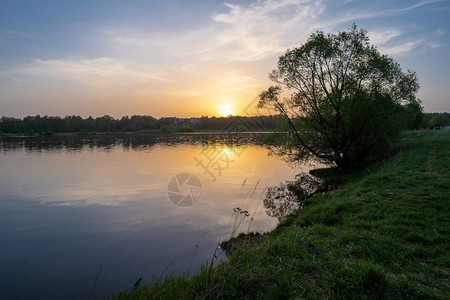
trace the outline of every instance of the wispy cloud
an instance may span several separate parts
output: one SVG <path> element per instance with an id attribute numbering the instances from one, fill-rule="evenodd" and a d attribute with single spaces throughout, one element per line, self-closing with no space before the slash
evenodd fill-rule
<path id="1" fill-rule="evenodd" d="M 166 81 L 168 80 L 157 72 L 152 71 L 152 66 L 141 65 L 136 63 L 112 58 L 98 58 L 96 59 L 53 59 L 49 60 L 37 59 L 33 59 L 31 63 L 25 64 L 12 70 L 15 73 L 22 74 L 43 76 L 63 78 L 78 81 L 87 85 L 92 85 L 97 87 L 102 86 L 109 86 L 120 85 L 126 82 L 135 82 L 148 83 L 154 81 Z"/>
<path id="2" fill-rule="evenodd" d="M 410 26 L 405 28 L 390 28 L 378 29 L 372 30 L 368 32 L 371 44 L 375 45 L 381 53 L 387 54 L 391 56 L 401 56 L 409 54 L 415 52 L 425 44 L 427 40 L 423 37 L 416 37 L 412 40 L 410 31 L 414 28 Z"/>
<path id="3" fill-rule="evenodd" d="M 227 45 L 229 48 L 237 50 L 231 52 L 230 59 L 247 61 L 260 60 L 284 50 L 292 45 L 294 39 L 297 43 L 301 40 L 305 39 L 310 33 L 316 30 L 315 21 L 325 8 L 323 2 L 319 0 L 288 0 L 276 1 L 270 0 L 268 1 L 258 1 L 247 6 L 227 3 L 228 12 L 213 15 L 213 20 L 223 26 L 214 39 L 221 45 Z M 233 53 L 237 57 L 231 57 Z"/>
<path id="4" fill-rule="evenodd" d="M 9 74 L 5 73 L 0 73 L 0 75 L 7 77 L 17 82 L 21 82 L 21 80 Z"/>
<path id="5" fill-rule="evenodd" d="M 446 2 L 448 2 L 448 0 L 425 0 L 407 7 L 399 9 L 397 10 L 400 11 L 407 11 L 411 10 L 427 5 L 435 3 Z"/>
<path id="6" fill-rule="evenodd" d="M 4 30 L 0 29 L 0 47 L 4 47 L 8 45 L 13 42 L 12 41 L 13 39 L 18 38 L 35 39 L 34 37 L 28 34 L 21 32 L 10 30 Z"/>
<path id="7" fill-rule="evenodd" d="M 259 0 L 249 4 L 235 4 L 224 2 L 221 13 L 217 12 L 211 15 L 211 22 L 209 26 L 174 35 L 156 36 L 135 38 L 123 37 L 114 37 L 114 42 L 131 47 L 131 45 L 153 45 L 157 48 L 163 46 L 167 52 L 178 58 L 188 59 L 192 61 L 239 62 L 248 62 L 259 61 L 280 53 L 291 47 L 300 43 L 307 38 L 309 34 L 319 29 L 320 22 L 319 17 L 326 8 L 322 0 L 283 0 L 279 1 L 269 0 L 264 1 Z"/>
<path id="8" fill-rule="evenodd" d="M 395 38 L 400 36 L 401 35 L 401 31 L 400 30 L 391 28 L 392 29 L 377 30 L 373 30 L 369 32 L 368 33 L 370 40 L 371 43 L 375 45 L 383 45 Z"/>
<path id="9" fill-rule="evenodd" d="M 441 37 L 446 33 L 442 28 L 426 33 L 421 29 L 420 31 L 417 25 L 411 25 L 400 28 L 396 28 L 378 29 L 370 31 L 368 33 L 371 43 L 378 47 L 381 52 L 388 55 L 400 57 L 401 56 L 418 55 L 428 48 L 434 49 L 447 46 L 442 41 Z"/>
<path id="10" fill-rule="evenodd" d="M 383 46 L 379 48 L 380 52 L 387 54 L 391 56 L 399 56 L 407 54 L 413 52 L 413 51 L 418 49 L 422 45 L 424 44 L 425 40 L 423 39 L 418 39 L 418 40 L 399 43 L 397 43 L 390 45 Z"/>
<path id="11" fill-rule="evenodd" d="M 447 44 L 436 42 L 431 42 L 427 45 L 431 48 L 434 49 L 443 48 L 441 47 L 446 47 L 447 45 Z"/>
<path id="12" fill-rule="evenodd" d="M 445 30 L 441 28 L 440 28 L 436 30 L 435 30 L 433 34 L 434 34 L 435 37 L 440 37 L 444 35 L 445 34 Z"/>

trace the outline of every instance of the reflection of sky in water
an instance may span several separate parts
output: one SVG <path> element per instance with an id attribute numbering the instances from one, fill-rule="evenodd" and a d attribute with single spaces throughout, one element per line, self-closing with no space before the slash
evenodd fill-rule
<path id="1" fill-rule="evenodd" d="M 234 221 L 233 208 L 239 207 L 248 211 L 255 219 L 250 226 L 252 230 L 271 230 L 277 221 L 266 216 L 262 202 L 266 186 L 293 179 L 296 172 L 280 160 L 268 156 L 265 148 L 254 144 L 246 145 L 241 140 L 237 143 L 213 143 L 209 145 L 199 142 L 158 143 L 153 141 L 147 145 L 142 140 L 139 145 L 120 141 L 103 145 L 79 142 L 73 149 L 66 145 L 42 147 L 36 141 L 34 146 L 4 145 L 0 149 L 0 237 L 2 241 L 0 268 L 0 298 L 15 296 L 28 299 L 31 295 L 46 298 L 56 297 L 87 299 L 99 265 L 104 269 L 96 288 L 96 296 L 130 286 L 140 277 L 148 280 L 163 273 L 187 272 L 192 261 L 191 271 L 202 262 L 210 258 L 217 242 L 231 231 L 230 226 Z M 177 208 L 167 197 L 167 186 L 172 177 L 181 172 L 192 173 L 200 179 L 202 186 L 202 197 L 193 207 Z M 227 156 L 228 164 L 214 180 L 197 162 L 207 148 Z M 248 217 L 241 228 L 246 231 L 250 225 Z"/>

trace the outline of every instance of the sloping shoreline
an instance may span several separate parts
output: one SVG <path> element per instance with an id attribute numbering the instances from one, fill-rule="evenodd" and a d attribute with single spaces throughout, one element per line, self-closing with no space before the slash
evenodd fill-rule
<path id="1" fill-rule="evenodd" d="M 342 183 L 338 189 L 307 199 L 301 212 L 279 224 L 277 228 L 251 247 L 243 247 L 232 252 L 227 261 L 213 267 L 207 263 L 194 274 L 168 278 L 148 284 L 141 284 L 109 297 L 113 299 L 191 299 L 242 298 L 253 299 L 298 298 L 311 299 L 335 298 L 420 299 L 450 299 L 449 243 L 450 229 L 450 162 L 450 132 L 446 131 L 404 132 L 388 158 L 357 172 L 340 176 Z"/>

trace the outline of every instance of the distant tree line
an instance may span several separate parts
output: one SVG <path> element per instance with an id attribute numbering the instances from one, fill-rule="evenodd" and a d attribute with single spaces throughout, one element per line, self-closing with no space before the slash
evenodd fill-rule
<path id="1" fill-rule="evenodd" d="M 442 113 L 425 113 L 424 124 L 423 122 L 423 127 L 428 128 L 430 128 L 438 125 L 444 127 L 449 126 L 450 124 L 450 113 L 446 112 Z"/>
<path id="2" fill-rule="evenodd" d="M 242 132 L 251 131 L 271 131 L 277 128 L 286 122 L 280 115 L 268 116 L 262 116 L 244 117 L 240 116 L 218 117 L 185 118 L 165 117 L 158 119 L 151 116 L 134 115 L 130 117 L 127 116 L 117 119 L 107 115 L 95 118 L 91 117 L 85 118 L 78 116 L 67 116 L 63 117 L 55 116 L 37 116 L 28 116 L 24 118 L 4 117 L 0 118 L 0 133 L 11 134 L 17 134 L 21 133 L 29 135 L 41 134 L 50 135 L 57 133 L 79 133 L 102 132 L 133 132 L 147 130 L 160 130 L 164 132 L 186 132 L 199 130 L 212 131 Z M 450 125 L 450 113 L 424 113 L 423 117 L 418 120 L 412 120 L 406 117 L 412 124 L 406 127 L 410 129 L 422 128 L 424 129 L 439 125 L 444 127 Z"/>
<path id="3" fill-rule="evenodd" d="M 21 133 L 29 135 L 41 134 L 50 135 L 57 133 L 79 133 L 102 132 L 132 132 L 148 130 L 160 130 L 164 132 L 177 132 L 203 130 L 226 131 L 240 132 L 249 131 L 270 131 L 276 128 L 281 119 L 279 116 L 266 116 L 244 117 L 235 116 L 223 117 L 210 117 L 204 116 L 200 118 L 187 118 L 165 117 L 158 119 L 151 116 L 136 115 L 123 117 L 118 120 L 108 115 L 95 118 L 91 117 L 85 118 L 78 116 L 67 116 L 63 117 L 55 116 L 37 116 L 28 116 L 24 118 L 4 117 L 0 118 L 0 133 L 13 134 L 17 134 Z"/>

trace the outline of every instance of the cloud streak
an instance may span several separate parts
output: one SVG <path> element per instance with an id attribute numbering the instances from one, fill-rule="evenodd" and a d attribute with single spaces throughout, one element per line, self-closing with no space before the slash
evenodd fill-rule
<path id="1" fill-rule="evenodd" d="M 64 78 L 77 81 L 89 86 L 102 87 L 120 85 L 126 82 L 133 82 L 148 83 L 156 81 L 169 81 L 162 75 L 158 75 L 159 72 L 151 72 L 150 70 L 155 69 L 151 66 L 141 65 L 133 62 L 110 58 L 99 58 L 95 59 L 52 59 L 48 60 L 38 59 L 32 59 L 32 62 L 21 66 L 12 71 L 12 73 L 30 75 Z"/>
<path id="2" fill-rule="evenodd" d="M 423 6 L 424 6 L 436 3 L 446 2 L 449 0 L 425 0 L 427 1 L 422 1 L 418 3 L 412 5 L 398 10 L 398 11 L 403 12 L 403 11 L 407 11 L 419 8 Z"/>
<path id="3" fill-rule="evenodd" d="M 21 80 L 9 74 L 5 73 L 0 73 L 0 75 L 7 77 L 17 82 L 21 82 Z"/>
<path id="4" fill-rule="evenodd" d="M 389 46 L 383 46 L 379 48 L 380 52 L 387 54 L 391 56 L 399 56 L 407 54 L 412 52 L 424 44 L 425 40 L 423 39 L 418 39 L 420 40 L 406 42 Z"/>
<path id="5" fill-rule="evenodd" d="M 261 60 L 279 53 L 292 45 L 295 39 L 295 43 L 302 39 L 306 38 L 309 33 L 314 31 L 316 20 L 320 14 L 324 11 L 325 7 L 321 0 L 307 0 L 303 1 L 287 0 L 281 1 L 259 1 L 246 6 L 226 3 L 229 12 L 213 15 L 213 20 L 223 26 L 215 38 L 219 45 L 227 45 L 232 49 L 237 49 L 229 55 L 229 59 L 247 61 Z"/>

